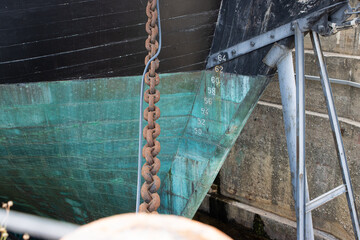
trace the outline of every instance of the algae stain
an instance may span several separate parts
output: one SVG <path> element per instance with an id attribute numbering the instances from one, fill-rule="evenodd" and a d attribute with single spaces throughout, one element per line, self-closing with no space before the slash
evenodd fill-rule
<path id="1" fill-rule="evenodd" d="M 253 222 L 253 230 L 256 235 L 270 239 L 270 238 L 266 232 L 264 228 L 265 228 L 265 225 L 263 221 L 259 215 L 257 214 L 255 214 Z"/>
<path id="2" fill-rule="evenodd" d="M 75 206 L 78 207 L 82 205 L 78 202 L 68 198 L 65 198 L 65 201 L 71 205 L 73 207 Z"/>
<path id="3" fill-rule="evenodd" d="M 239 150 L 236 155 L 235 158 L 236 162 L 238 165 L 239 166 L 240 166 L 242 162 L 245 157 L 244 151 L 243 150 Z"/>
<path id="4" fill-rule="evenodd" d="M 78 202 L 68 198 L 65 198 L 65 200 L 71 207 L 75 216 L 74 216 L 76 220 L 80 222 L 84 222 L 85 220 L 88 216 L 86 212 L 81 209 L 82 204 Z"/>
<path id="5" fill-rule="evenodd" d="M 123 178 L 113 178 L 115 179 L 111 179 L 110 182 L 113 183 L 122 184 L 126 183 Z"/>

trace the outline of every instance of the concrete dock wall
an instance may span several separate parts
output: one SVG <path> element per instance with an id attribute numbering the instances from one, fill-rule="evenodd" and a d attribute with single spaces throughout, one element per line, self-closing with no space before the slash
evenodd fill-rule
<path id="1" fill-rule="evenodd" d="M 294 210 L 290 171 L 287 153 L 279 87 L 276 77 L 265 92 L 231 151 L 219 175 L 217 183 L 218 187 L 217 194 L 210 198 L 222 198 L 241 203 L 292 221 L 296 220 Z M 310 195 L 312 199 L 342 184 L 342 179 L 330 126 L 325 102 L 320 81 L 306 80 L 306 157 Z M 360 88 L 336 84 L 332 84 L 333 92 L 349 166 L 354 188 L 357 204 L 360 208 Z M 330 77 L 360 83 L 360 51 L 359 26 L 322 40 Z M 341 239 L 354 239 L 345 194 L 313 212 L 314 227 Z M 319 76 L 309 37 L 307 35 L 306 46 L 306 74 Z M 232 221 L 251 226 L 252 222 L 251 216 L 248 220 L 234 216 L 234 205 L 229 205 L 228 201 L 220 201 L 232 211 L 225 212 L 224 221 Z M 271 238 L 282 239 L 289 239 L 289 230 L 273 231 L 269 230 L 268 234 Z M 201 209 L 205 211 L 211 211 L 209 203 L 210 199 L 206 198 Z M 292 228 L 292 239 L 296 239 L 294 228 Z"/>

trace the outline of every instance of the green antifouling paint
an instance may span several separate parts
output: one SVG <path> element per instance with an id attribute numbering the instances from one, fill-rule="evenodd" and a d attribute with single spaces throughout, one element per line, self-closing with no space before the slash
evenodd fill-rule
<path id="1" fill-rule="evenodd" d="M 0 85 L 0 201 L 14 200 L 16 210 L 81 224 L 103 217 L 116 214 L 135 211 L 137 163 L 138 97 L 141 76 L 100 79 L 78 80 L 21 84 Z M 159 121 L 162 131 L 159 140 L 162 149 L 159 156 L 162 164 L 159 174 L 162 184 L 159 193 L 161 197 L 160 213 L 173 214 L 192 217 L 201 203 L 260 96 L 270 80 L 261 76 L 253 77 L 206 71 L 166 74 L 161 75 L 162 83 L 159 87 L 161 94 L 159 105 L 162 115 Z"/>

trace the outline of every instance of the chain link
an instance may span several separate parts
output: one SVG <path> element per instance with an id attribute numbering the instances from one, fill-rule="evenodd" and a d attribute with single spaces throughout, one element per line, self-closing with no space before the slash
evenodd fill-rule
<path id="1" fill-rule="evenodd" d="M 147 143 L 143 148 L 142 154 L 146 161 L 142 168 L 141 173 L 145 181 L 141 188 L 141 195 L 144 201 L 139 208 L 139 212 L 156 213 L 160 205 L 160 198 L 157 192 L 160 186 L 160 179 L 157 175 L 160 168 L 160 161 L 157 157 L 161 149 L 160 144 L 156 139 L 161 133 L 160 125 L 156 123 L 160 116 L 160 109 L 155 105 L 160 99 L 160 92 L 155 88 L 160 82 L 159 75 L 155 72 L 159 67 L 159 61 L 157 58 L 151 62 L 149 70 L 145 76 L 145 83 L 150 87 L 144 94 L 144 101 L 150 105 L 144 110 L 144 119 L 149 123 L 143 130 L 143 136 Z M 157 19 L 158 15 L 157 8 L 157 0 L 148 0 L 146 11 L 148 18 L 146 25 L 146 32 L 148 33 L 148 37 L 145 42 L 145 46 L 148 51 L 148 54 L 145 58 L 145 65 L 147 65 L 149 60 L 155 55 L 159 48 L 159 44 L 157 38 L 159 31 L 157 24 Z"/>

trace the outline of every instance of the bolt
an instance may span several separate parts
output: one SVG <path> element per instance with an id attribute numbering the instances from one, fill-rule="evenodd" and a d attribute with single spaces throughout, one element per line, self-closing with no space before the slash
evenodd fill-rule
<path id="1" fill-rule="evenodd" d="M 217 58 L 215 57 L 212 59 L 216 62 L 217 62 Z"/>
<path id="2" fill-rule="evenodd" d="M 325 26 L 323 25 L 319 25 L 318 27 L 318 31 L 321 35 L 322 34 L 325 32 Z"/>
<path id="3" fill-rule="evenodd" d="M 236 54 L 236 50 L 234 48 L 231 53 L 233 54 L 231 55 L 235 55 Z"/>
<path id="4" fill-rule="evenodd" d="M 276 37 L 272 34 L 271 33 L 270 38 L 274 39 Z"/>
<path id="5" fill-rule="evenodd" d="M 295 31 L 295 22 L 291 24 L 291 31 Z"/>
<path id="6" fill-rule="evenodd" d="M 255 46 L 255 42 L 251 41 L 250 44 L 253 48 Z"/>

